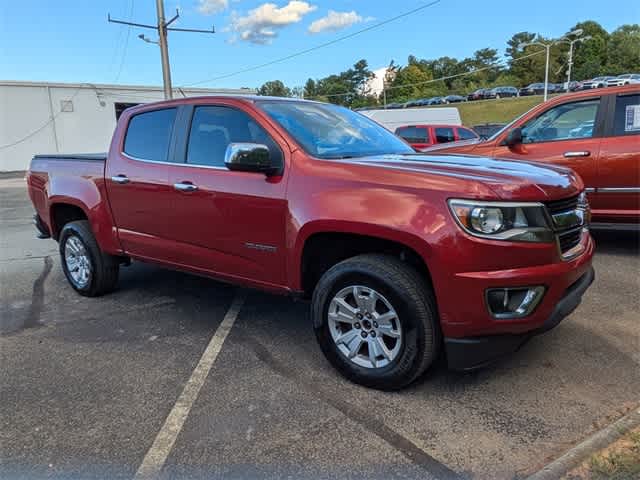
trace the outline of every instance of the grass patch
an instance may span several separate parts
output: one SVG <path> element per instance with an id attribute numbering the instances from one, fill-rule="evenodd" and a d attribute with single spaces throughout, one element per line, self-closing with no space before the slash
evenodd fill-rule
<path id="1" fill-rule="evenodd" d="M 472 126 L 487 123 L 507 123 L 543 101 L 543 96 L 527 96 L 525 97 L 515 97 L 492 100 L 484 100 L 469 102 L 465 102 L 434 107 L 434 108 L 445 107 L 458 107 L 463 125 Z"/>
<path id="2" fill-rule="evenodd" d="M 594 478 L 598 480 L 621 480 L 636 479 L 640 478 L 640 430 L 632 432 L 625 437 L 626 441 L 623 448 L 614 450 L 604 454 L 597 454 L 591 457 L 589 462 L 589 466 Z"/>
<path id="3" fill-rule="evenodd" d="M 580 466 L 563 478 L 566 480 L 625 480 L 640 479 L 640 429 L 635 429 L 628 433 L 619 440 L 604 450 L 592 456 Z"/>

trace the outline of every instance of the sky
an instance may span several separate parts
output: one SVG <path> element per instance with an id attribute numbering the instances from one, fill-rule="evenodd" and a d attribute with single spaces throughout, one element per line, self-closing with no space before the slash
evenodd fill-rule
<path id="1" fill-rule="evenodd" d="M 310 53 L 268 67 L 234 75 L 227 75 L 337 39 L 427 4 L 431 0 L 164 0 L 168 19 L 179 9 L 180 17 L 173 26 L 184 28 L 215 28 L 216 34 L 169 32 L 169 49 L 174 87 L 195 84 L 203 87 L 256 88 L 268 80 L 281 79 L 290 87 L 303 85 L 308 77 L 319 78 L 345 70 L 364 57 L 372 69 L 386 66 L 392 59 L 403 65 L 410 53 L 420 58 L 447 56 L 463 58 L 484 47 L 496 48 L 503 55 L 506 42 L 514 33 L 526 30 L 554 38 L 559 37 L 577 22 L 589 19 L 597 20 L 608 32 L 625 23 L 640 23 L 640 1 L 570 0 L 532 0 L 528 2 L 489 0 L 474 2 L 459 0 L 441 0 L 434 5 L 408 16 Z M 158 38 L 154 31 L 108 23 L 106 15 L 139 23 L 156 24 L 155 0 L 60 0 L 30 0 L 16 1 L 0 0 L 0 80 L 18 80 L 159 85 L 163 82 L 158 45 L 143 42 L 137 36 L 143 32 L 150 39 Z"/>

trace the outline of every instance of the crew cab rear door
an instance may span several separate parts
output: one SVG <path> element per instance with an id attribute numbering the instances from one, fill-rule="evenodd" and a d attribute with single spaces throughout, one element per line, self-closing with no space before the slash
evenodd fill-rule
<path id="1" fill-rule="evenodd" d="M 166 216 L 171 225 L 170 237 L 176 247 L 173 261 L 197 270 L 236 280 L 246 279 L 250 283 L 279 288 L 286 284 L 285 265 L 285 244 L 287 207 L 285 192 L 287 168 L 282 176 L 267 176 L 262 173 L 231 171 L 226 168 L 224 161 L 227 146 L 231 143 L 254 143 L 266 145 L 269 149 L 272 161 L 283 162 L 290 152 L 275 141 L 272 133 L 240 105 L 222 103 L 187 105 L 177 133 L 176 159 L 178 163 L 169 166 L 170 199 Z"/>
<path id="2" fill-rule="evenodd" d="M 597 210 L 594 206 L 594 213 L 612 223 L 640 222 L 640 91 L 609 96 L 607 120 L 598 163 L 598 179 L 596 184 L 598 201 Z"/>
<path id="3" fill-rule="evenodd" d="M 178 109 L 174 107 L 137 111 L 132 115 L 124 114 L 114 138 L 106 164 L 105 177 L 109 202 L 122 246 L 127 254 L 152 259 L 163 259 L 170 248 L 166 240 L 170 227 L 164 214 L 168 206 L 169 193 L 168 176 L 169 172 L 167 167 L 173 140 L 173 131 L 176 120 Z"/>
<path id="4" fill-rule="evenodd" d="M 604 125 L 605 112 L 599 95 L 589 98 L 571 101 L 554 105 L 535 116 L 516 126 L 521 128 L 523 140 L 521 144 L 510 147 L 506 145 L 497 145 L 492 153 L 494 157 L 540 162 L 570 167 L 580 175 L 588 189 L 593 189 L 598 182 L 598 160 Z M 594 209 L 597 198 L 590 194 L 589 199 Z"/>

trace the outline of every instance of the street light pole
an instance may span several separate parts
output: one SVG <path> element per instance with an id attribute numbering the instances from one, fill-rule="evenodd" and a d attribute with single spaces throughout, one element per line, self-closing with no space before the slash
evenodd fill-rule
<path id="1" fill-rule="evenodd" d="M 545 44 L 546 52 L 546 63 L 545 67 L 544 94 L 544 100 L 542 101 L 546 102 L 548 98 L 548 81 L 549 73 L 550 51 L 550 47 L 554 44 L 547 44 L 546 46 Z"/>
<path id="2" fill-rule="evenodd" d="M 545 73 L 544 90 L 544 102 L 546 102 L 548 98 L 548 82 L 549 74 L 550 52 L 550 48 L 558 42 L 552 41 L 548 43 L 537 42 L 523 43 L 518 46 L 520 48 L 524 48 L 528 46 L 533 46 L 533 45 L 545 47 L 546 51 Z"/>

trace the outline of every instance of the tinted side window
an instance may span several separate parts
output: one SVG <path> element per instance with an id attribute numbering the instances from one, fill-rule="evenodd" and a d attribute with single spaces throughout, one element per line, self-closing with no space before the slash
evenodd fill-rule
<path id="1" fill-rule="evenodd" d="M 616 101 L 613 136 L 633 135 L 640 135 L 640 95 L 627 95 L 623 96 L 617 96 Z"/>
<path id="2" fill-rule="evenodd" d="M 176 108 L 151 111 L 138 114 L 132 117 L 129 122 L 125 139 L 124 148 L 124 153 L 140 159 L 156 161 L 167 161 L 170 142 L 176 115 Z"/>
<path id="3" fill-rule="evenodd" d="M 402 127 L 397 130 L 397 135 L 404 139 L 409 143 L 425 143 L 428 141 L 427 130 L 426 128 L 412 127 Z"/>
<path id="4" fill-rule="evenodd" d="M 202 106 L 195 108 L 191 124 L 187 152 L 187 163 L 191 164 L 221 167 L 225 166 L 224 159 L 227 146 L 231 143 L 256 143 L 266 145 L 269 149 L 273 162 L 282 165 L 282 152 L 267 132 L 246 113 L 235 108 L 218 106 Z"/>
<path id="5" fill-rule="evenodd" d="M 592 138 L 599 103 L 599 99 L 562 104 L 551 108 L 525 124 L 522 128 L 523 143 L 535 143 L 571 139 Z"/>
<path id="6" fill-rule="evenodd" d="M 437 127 L 435 129 L 436 143 L 445 143 L 454 141 L 455 139 L 453 128 L 445 127 Z"/>
<path id="7" fill-rule="evenodd" d="M 474 139 L 478 137 L 479 136 L 470 130 L 463 128 L 459 128 L 458 131 L 459 137 L 461 140 L 465 140 Z"/>

